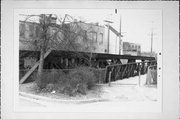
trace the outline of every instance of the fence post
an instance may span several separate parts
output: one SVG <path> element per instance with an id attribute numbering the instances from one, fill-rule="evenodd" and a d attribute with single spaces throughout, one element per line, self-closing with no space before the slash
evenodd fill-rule
<path id="1" fill-rule="evenodd" d="M 107 83 L 105 82 L 109 79 L 107 79 L 108 77 L 107 78 L 108 74 L 107 75 L 108 71 L 108 66 L 106 66 L 105 75 L 104 79 L 105 83 Z"/>
<path id="2" fill-rule="evenodd" d="M 99 70 L 100 71 L 99 73 L 100 73 L 100 76 L 98 78 L 100 78 L 98 80 L 99 85 L 102 82 L 100 81 L 102 79 L 102 71 L 101 70 Z M 98 68 L 99 69 L 99 68 Z"/>
<path id="3" fill-rule="evenodd" d="M 149 86 L 151 81 L 149 80 L 151 80 L 151 76 L 150 69 L 151 66 L 148 67 L 148 68 L 146 80 L 146 85 L 148 85 Z"/>
<path id="4" fill-rule="evenodd" d="M 141 67 L 139 67 L 138 78 L 138 85 L 140 88 L 140 84 L 141 72 Z"/>
<path id="5" fill-rule="evenodd" d="M 110 71 L 109 74 L 108 83 L 110 87 L 111 85 L 111 75 L 112 71 Z"/>

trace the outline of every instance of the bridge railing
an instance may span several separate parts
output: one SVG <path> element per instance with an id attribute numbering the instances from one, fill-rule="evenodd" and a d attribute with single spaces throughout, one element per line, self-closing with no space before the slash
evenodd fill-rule
<path id="1" fill-rule="evenodd" d="M 106 83 L 109 82 L 109 77 L 111 81 L 121 80 L 122 79 L 132 77 L 140 75 L 138 74 L 142 75 L 147 73 L 148 69 L 149 66 L 156 65 L 157 63 L 157 61 L 153 60 L 154 61 L 150 61 L 136 62 L 124 64 L 118 64 L 110 65 L 106 66 L 105 81 Z M 109 76 L 110 75 L 112 76 Z"/>
<path id="2" fill-rule="evenodd" d="M 119 64 L 109 65 L 105 67 L 107 68 L 92 68 L 94 74 L 98 81 L 98 83 L 105 83 L 109 82 L 109 78 L 113 81 L 120 80 L 126 78 L 137 76 L 139 75 L 139 73 L 142 75 L 147 73 L 148 69 L 148 67 L 158 64 L 157 63 L 156 61 L 145 61 L 143 62 L 136 62 L 124 64 Z M 54 71 L 59 73 L 63 72 L 67 74 L 71 71 L 77 69 L 44 69 L 43 72 L 48 75 L 51 75 L 51 78 L 56 77 L 55 74 L 51 73 Z M 28 69 L 23 69 L 19 70 L 19 79 L 20 79 L 30 70 Z M 32 81 L 36 79 L 37 71 L 38 70 L 34 70 L 34 71 L 29 78 L 28 76 L 28 81 Z M 153 66 L 152 68 L 154 68 Z M 109 75 L 110 74 L 112 75 Z"/>

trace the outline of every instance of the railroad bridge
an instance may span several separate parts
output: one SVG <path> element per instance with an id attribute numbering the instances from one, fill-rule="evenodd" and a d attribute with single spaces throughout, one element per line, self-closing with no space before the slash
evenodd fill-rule
<path id="1" fill-rule="evenodd" d="M 112 81 L 125 78 L 136 76 L 139 74 L 137 73 L 143 74 L 147 73 L 147 70 L 149 66 L 157 64 L 156 59 L 153 57 L 138 56 L 122 55 L 110 54 L 100 53 L 80 52 L 69 51 L 57 50 L 51 50 L 45 54 L 44 69 L 72 69 L 79 66 L 90 66 L 97 69 L 105 69 L 105 76 L 104 81 L 107 82 L 110 72 Z M 38 51 L 34 51 L 20 50 L 19 55 L 19 65 L 20 71 L 29 68 L 30 70 L 25 73 L 22 77 L 21 76 L 20 83 L 22 83 L 36 70 L 38 66 L 38 61 L 40 56 L 40 52 Z M 37 60 L 37 62 L 34 62 L 33 66 L 27 66 L 27 65 L 24 58 L 30 57 Z M 122 63 L 122 60 L 126 60 L 126 63 Z"/>

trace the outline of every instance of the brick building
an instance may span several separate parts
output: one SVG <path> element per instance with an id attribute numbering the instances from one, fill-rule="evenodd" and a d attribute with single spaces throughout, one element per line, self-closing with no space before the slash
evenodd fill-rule
<path id="1" fill-rule="evenodd" d="M 123 42 L 123 54 L 126 55 L 139 56 L 141 55 L 141 48 L 140 44 L 138 44 L 127 42 Z"/>
<path id="2" fill-rule="evenodd" d="M 77 49 L 77 51 L 82 51 L 89 52 L 90 50 L 93 52 L 100 53 L 104 53 L 106 48 L 105 41 L 105 27 L 103 26 L 98 25 L 98 23 L 94 24 L 92 23 L 76 22 L 77 21 L 68 24 L 64 24 L 65 27 L 69 29 L 71 29 L 71 31 L 76 33 L 77 32 L 79 31 L 83 34 L 74 38 L 76 44 L 79 44 L 79 46 Z M 31 41 L 38 40 L 38 35 L 40 34 L 41 30 L 38 23 L 20 21 L 19 24 L 19 50 L 37 50 L 35 46 Z M 52 34 L 58 30 L 58 28 L 56 27 L 49 27 L 49 33 Z M 62 34 L 64 33 L 59 32 L 59 37 L 61 37 L 60 39 L 68 40 L 69 39 Z M 66 50 L 62 48 L 64 47 L 58 47 L 58 49 L 62 50 Z M 67 34 L 66 32 L 65 34 Z M 75 31 L 72 31 L 73 30 Z"/>

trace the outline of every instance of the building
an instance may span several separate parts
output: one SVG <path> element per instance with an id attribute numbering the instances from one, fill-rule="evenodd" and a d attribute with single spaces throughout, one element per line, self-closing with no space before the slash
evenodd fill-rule
<path id="1" fill-rule="evenodd" d="M 19 50 L 34 50 L 36 49 L 34 45 L 32 43 L 33 40 L 38 37 L 40 31 L 37 23 L 28 22 L 22 21 L 20 21 L 19 24 Z"/>
<path id="2" fill-rule="evenodd" d="M 59 26 L 65 30 L 58 33 L 58 36 L 61 40 L 60 44 L 63 43 L 63 44 L 67 41 L 68 41 L 75 44 L 73 45 L 77 45 L 77 49 L 73 49 L 69 47 L 69 50 L 74 50 L 88 52 L 104 53 L 106 48 L 105 41 L 105 30 L 104 26 L 100 26 L 98 23 L 94 24 L 93 23 L 75 22 L 77 21 L 70 23 L 62 25 L 64 26 L 58 25 Z M 19 24 L 19 49 L 22 50 L 38 50 L 36 47 L 35 43 L 34 41 L 38 40 L 41 30 L 38 23 L 20 21 Z M 49 27 L 49 34 L 51 34 L 51 35 L 57 31 L 58 29 L 57 27 L 53 26 L 51 27 Z M 59 50 L 66 50 L 66 48 L 68 48 L 67 44 L 65 45 L 56 46 L 56 49 Z M 53 22 L 55 25 L 55 22 L 53 18 Z M 57 42 L 56 45 L 58 44 Z"/>
<path id="3" fill-rule="evenodd" d="M 141 48 L 140 44 L 138 44 L 127 42 L 123 42 L 123 54 L 126 55 L 139 56 L 141 55 Z"/>
<path id="4" fill-rule="evenodd" d="M 104 53 L 105 53 L 107 47 L 105 40 L 105 27 L 101 26 L 97 23 L 90 23 L 78 22 L 75 20 L 74 22 L 68 23 L 61 25 L 55 23 L 56 19 L 52 19 L 52 26 L 48 27 L 47 34 L 49 34 L 49 36 L 55 36 L 55 37 L 50 38 L 48 47 L 52 48 L 56 50 L 80 51 L 83 52 Z M 40 40 L 41 35 L 42 31 L 39 23 L 20 21 L 19 22 L 19 50 L 24 50 L 39 51 L 40 49 L 38 43 Z M 34 66 L 32 65 L 38 60 L 33 57 L 29 57 L 22 59 L 25 65 L 25 67 L 30 67 Z M 55 33 L 59 30 L 61 31 L 57 34 L 55 35 Z"/>
<path id="5" fill-rule="evenodd" d="M 67 24 L 70 28 L 71 29 L 73 30 L 75 26 L 75 32 L 78 32 L 83 35 L 79 35 L 76 39 L 76 43 L 80 44 L 80 46 L 78 50 L 79 51 L 91 52 L 98 53 L 103 53 L 106 51 L 105 32 L 105 27 L 103 26 L 101 26 L 97 23 L 93 23 L 77 22 L 73 22 L 69 24 Z"/>

